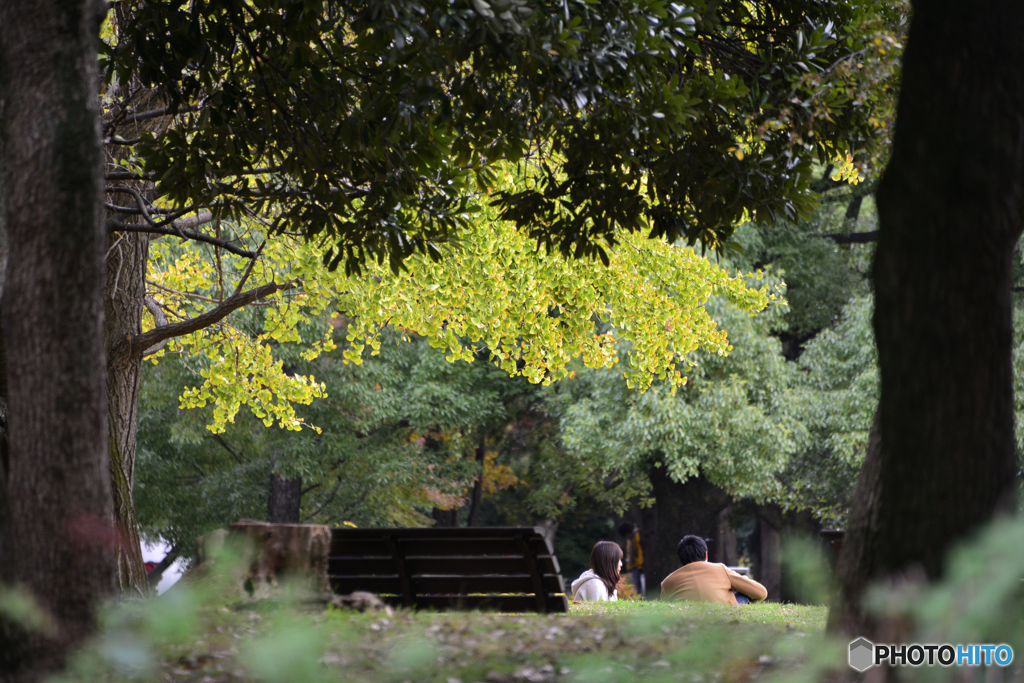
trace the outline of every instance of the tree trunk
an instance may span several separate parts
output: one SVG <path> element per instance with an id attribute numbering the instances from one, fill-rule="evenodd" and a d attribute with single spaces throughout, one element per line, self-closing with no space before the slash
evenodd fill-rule
<path id="1" fill-rule="evenodd" d="M 474 484 L 472 493 L 471 502 L 467 523 L 469 527 L 477 526 L 479 522 L 480 507 L 482 500 L 482 493 L 486 452 L 485 438 L 481 436 L 476 451 L 476 461 L 480 469 Z"/>
<path id="2" fill-rule="evenodd" d="M 268 522 L 278 524 L 300 524 L 302 489 L 303 481 L 301 477 L 287 479 L 277 472 L 273 472 L 270 476 L 270 488 L 268 500 Z"/>
<path id="3" fill-rule="evenodd" d="M 918 566 L 930 577 L 940 576 L 947 550 L 1001 510 L 1012 508 L 1017 466 L 1014 448 L 1010 253 L 1021 231 L 1021 190 L 1024 137 L 1024 5 L 1015 0 L 968 4 L 947 0 L 917 0 L 908 40 L 892 158 L 876 196 L 881 227 L 874 268 L 876 307 L 874 318 L 881 380 L 877 529 L 872 529 L 860 554 L 850 544 L 843 548 L 843 561 L 858 562 L 844 576 L 846 605 L 855 602 L 867 580 Z M 855 505 L 861 513 L 872 507 L 861 501 Z"/>
<path id="4" fill-rule="evenodd" d="M 460 507 L 455 509 L 445 510 L 434 508 L 432 511 L 432 517 L 437 527 L 459 527 L 462 508 Z"/>
<path id="5" fill-rule="evenodd" d="M 779 601 L 781 597 L 782 571 L 781 554 L 781 540 L 780 533 L 782 526 L 782 516 L 779 510 L 773 506 L 759 506 L 757 514 L 756 541 L 756 555 L 753 559 L 755 563 L 753 578 L 763 585 L 768 592 L 767 601 Z"/>
<path id="6" fill-rule="evenodd" d="M 9 407 L 9 436 L 5 482 L 7 511 L 0 513 L 0 580 L 24 584 L 53 619 L 55 628 L 46 635 L 18 633 L 9 622 L 0 623 L 0 668 L 14 680 L 32 680 L 63 665 L 66 651 L 96 629 L 94 606 L 113 592 L 115 569 L 106 437 L 105 362 L 103 343 L 103 260 L 105 236 L 102 226 L 100 152 L 98 122 L 97 36 L 100 18 L 92 1 L 58 3 L 42 0 L 30 9 L 18 3 L 0 3 L 0 92 L 6 173 L 0 181 L 5 196 L 6 228 L 10 251 L 2 308 Z"/>
<path id="7" fill-rule="evenodd" d="M 683 536 L 691 534 L 713 539 L 717 528 L 718 514 L 730 503 L 730 497 L 725 491 L 706 480 L 702 475 L 692 478 L 681 484 L 672 479 L 665 466 L 650 469 L 650 477 L 655 503 L 655 513 L 654 528 L 649 537 L 650 541 L 643 547 L 645 556 L 645 570 L 648 588 L 657 590 L 664 578 L 680 566 L 676 550 L 679 542 Z"/>
<path id="8" fill-rule="evenodd" d="M 867 450 L 856 485 L 846 531 L 839 554 L 837 565 L 838 591 L 829 613 L 828 630 L 850 634 L 873 632 L 873 627 L 861 605 L 861 596 L 871 576 L 865 569 L 876 566 L 873 553 L 877 545 L 877 537 L 880 526 L 881 454 L 880 414 L 876 411 L 868 442 Z"/>
<path id="9" fill-rule="evenodd" d="M 736 534 L 730 520 L 732 509 L 729 505 L 719 513 L 716 528 L 716 535 L 715 552 L 712 561 L 725 564 L 729 566 L 736 566 L 738 562 L 738 554 Z"/>
<path id="10" fill-rule="evenodd" d="M 135 515 L 133 493 L 141 367 L 141 356 L 132 353 L 128 338 L 141 333 L 142 315 L 149 239 L 145 234 L 125 233 L 110 236 L 105 297 L 106 327 L 106 350 L 108 359 L 107 388 L 109 430 L 109 452 L 114 512 L 119 533 L 117 578 L 121 592 L 144 594 L 148 593 L 148 580 L 144 569 L 138 525 Z M 133 199 L 130 194 L 115 194 L 111 197 Z"/>
<path id="11" fill-rule="evenodd" d="M 107 240 L 105 300 L 105 343 L 108 362 L 107 374 L 108 392 L 109 448 L 114 515 L 118 528 L 118 586 L 123 593 L 148 594 L 149 583 L 144 566 L 133 497 L 142 355 L 128 340 L 142 332 L 150 236 L 145 233 L 125 233 L 110 234 Z M 127 121 L 118 127 L 118 136 L 134 140 L 144 132 L 161 133 L 168 128 L 171 117 L 160 117 L 135 123 Z M 158 109 L 163 103 L 150 91 L 138 95 L 134 100 L 136 108 Z M 130 147 L 115 145 L 107 150 L 108 166 L 118 168 L 116 162 L 129 157 Z M 119 181 L 110 185 L 133 188 L 144 196 L 154 188 L 149 181 Z M 137 207 L 136 197 L 128 192 L 107 194 L 115 205 Z M 131 224 L 143 223 L 142 216 L 117 215 L 117 220 Z"/>

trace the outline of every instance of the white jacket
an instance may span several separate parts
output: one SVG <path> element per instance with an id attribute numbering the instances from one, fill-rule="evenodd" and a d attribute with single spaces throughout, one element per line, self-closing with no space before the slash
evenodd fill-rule
<path id="1" fill-rule="evenodd" d="M 610 596 L 604 582 L 594 573 L 592 569 L 587 569 L 584 573 L 571 584 L 571 590 L 574 600 L 605 601 L 617 601 L 617 591 L 612 591 Z"/>

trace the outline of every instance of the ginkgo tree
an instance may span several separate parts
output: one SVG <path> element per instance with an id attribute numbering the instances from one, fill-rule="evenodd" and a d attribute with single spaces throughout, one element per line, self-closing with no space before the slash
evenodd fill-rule
<path id="1" fill-rule="evenodd" d="M 723 356 L 731 350 L 728 337 L 704 307 L 710 297 L 719 296 L 746 313 L 756 313 L 778 296 L 771 287 L 754 288 L 760 274 L 732 273 L 686 247 L 640 236 L 620 235 L 620 245 L 610 250 L 608 267 L 595 260 L 570 258 L 543 248 L 511 222 L 499 220 L 495 208 L 484 205 L 473 214 L 473 225 L 460 233 L 438 260 L 417 254 L 408 258 L 397 275 L 385 264 L 370 263 L 359 275 L 330 270 L 323 265 L 323 248 L 305 241 L 281 238 L 266 242 L 254 264 L 240 258 L 207 260 L 192 243 L 155 242 L 151 254 L 151 294 L 159 314 L 148 318 L 151 333 L 160 333 L 169 318 L 195 319 L 221 303 L 217 296 L 224 274 L 248 278 L 252 284 L 289 282 L 288 289 L 207 327 L 174 338 L 151 358 L 156 363 L 163 353 L 180 353 L 191 359 L 201 381 L 183 390 L 182 407 L 215 406 L 209 429 L 219 433 L 244 404 L 268 425 L 300 430 L 304 423 L 295 406 L 324 395 L 324 386 L 315 377 L 293 374 L 273 352 L 281 344 L 299 344 L 306 361 L 334 348 L 328 316 L 345 317 L 348 331 L 345 358 L 359 364 L 365 352 L 378 353 L 384 326 L 424 336 L 452 360 L 470 361 L 483 348 L 501 369 L 543 384 L 569 375 L 569 362 L 578 357 L 589 367 L 612 367 L 618 360 L 617 344 L 628 343 L 631 349 L 623 373 L 629 386 L 644 390 L 657 378 L 674 390 L 684 383 L 689 354 L 698 348 Z M 512 187 L 517 180 L 513 168 L 498 173 L 501 185 Z"/>

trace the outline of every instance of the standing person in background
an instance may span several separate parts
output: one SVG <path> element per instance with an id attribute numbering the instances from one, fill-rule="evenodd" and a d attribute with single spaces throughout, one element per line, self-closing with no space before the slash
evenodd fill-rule
<path id="1" fill-rule="evenodd" d="M 618 533 L 626 539 L 626 565 L 635 589 L 641 597 L 645 597 L 646 589 L 644 570 L 644 560 L 639 531 L 632 523 L 625 521 L 618 526 Z"/>

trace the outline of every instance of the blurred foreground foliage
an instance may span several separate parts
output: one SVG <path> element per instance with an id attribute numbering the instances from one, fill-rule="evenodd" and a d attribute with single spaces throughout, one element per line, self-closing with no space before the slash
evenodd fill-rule
<path id="1" fill-rule="evenodd" d="M 256 681 L 302 683 L 335 680 L 389 682 L 414 681 L 487 681 L 491 683 L 537 681 L 720 681 L 732 683 L 760 680 L 776 683 L 819 680 L 846 671 L 846 639 L 823 634 L 826 608 L 767 603 L 745 606 L 655 602 L 591 603 L 573 606 L 567 615 L 543 615 L 462 613 L 367 612 L 303 610 L 286 602 L 235 602 L 225 597 L 225 583 L 214 576 L 197 585 L 176 588 L 158 599 L 114 605 L 104 614 L 103 629 L 91 644 L 76 656 L 60 681 Z M 904 634 L 904 643 L 1007 643 L 1019 653 L 1024 645 L 1024 623 L 1019 619 L 1024 602 L 1024 517 L 999 520 L 953 552 L 945 580 L 929 585 L 911 573 L 875 587 L 868 598 L 876 617 Z M 931 681 L 960 680 L 970 671 L 956 667 L 924 666 L 900 668 L 900 680 Z M 814 557 L 807 557 L 805 583 L 827 584 L 828 575 L 813 576 Z M 1020 668 L 1019 662 L 1006 675 L 1013 676 Z"/>

